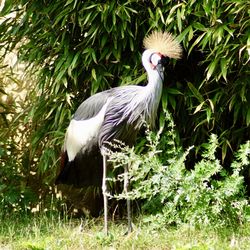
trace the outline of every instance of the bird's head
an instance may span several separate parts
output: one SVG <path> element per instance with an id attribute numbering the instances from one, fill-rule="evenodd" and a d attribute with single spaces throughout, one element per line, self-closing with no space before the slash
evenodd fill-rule
<path id="1" fill-rule="evenodd" d="M 173 58 L 177 59 L 181 58 L 182 53 L 182 49 L 180 45 L 177 41 L 174 36 L 167 32 L 163 32 L 155 31 L 150 34 L 151 35 L 146 36 L 143 42 L 146 49 L 143 53 L 142 57 L 142 61 L 145 68 L 148 72 L 153 70 L 162 71 L 164 67 L 168 63 L 169 59 L 169 58 Z"/>
<path id="2" fill-rule="evenodd" d="M 156 69 L 163 68 L 167 64 L 169 60 L 168 57 L 166 57 L 159 52 L 149 49 L 148 49 L 144 51 L 142 57 L 142 61 L 144 66 L 147 71 L 154 70 L 158 70 Z"/>

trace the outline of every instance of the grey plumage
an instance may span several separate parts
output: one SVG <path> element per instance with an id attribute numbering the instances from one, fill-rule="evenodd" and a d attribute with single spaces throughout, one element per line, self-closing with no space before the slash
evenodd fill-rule
<path id="1" fill-rule="evenodd" d="M 155 99 L 151 95 L 151 94 L 146 91 L 146 87 L 134 86 L 127 86 L 125 87 L 117 88 L 113 91 L 110 103 L 107 107 L 106 112 L 102 126 L 100 130 L 99 139 L 99 146 L 101 147 L 107 141 L 112 141 L 113 139 L 117 139 L 122 141 L 130 145 L 134 142 L 136 135 L 138 131 L 142 126 L 143 122 L 147 122 L 153 126 L 156 114 L 156 110 L 158 105 L 153 106 Z M 160 98 L 161 91 L 159 91 L 159 100 Z"/>
<path id="2" fill-rule="evenodd" d="M 98 144 L 101 148 L 105 141 L 109 141 L 116 139 L 132 144 L 138 131 L 144 122 L 148 123 L 152 127 L 154 126 L 157 110 L 161 95 L 162 89 L 162 85 L 160 84 L 155 87 L 154 93 L 147 91 L 146 87 L 140 86 L 134 86 L 134 85 L 118 87 L 96 94 L 90 97 L 81 104 L 72 118 L 78 121 L 88 119 L 96 116 L 103 106 L 109 99 L 110 101 L 107 107 L 103 123 L 98 135 Z"/>

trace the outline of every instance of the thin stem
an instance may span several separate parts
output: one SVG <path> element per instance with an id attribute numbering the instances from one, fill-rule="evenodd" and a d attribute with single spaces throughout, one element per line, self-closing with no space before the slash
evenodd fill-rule
<path id="1" fill-rule="evenodd" d="M 128 197 L 129 187 L 129 181 L 130 183 L 129 179 L 128 170 L 128 165 L 126 164 L 124 168 L 124 190 L 125 194 L 127 197 L 127 211 L 128 227 L 128 233 L 131 233 L 132 231 L 132 221 L 131 217 L 132 219 L 131 206 L 131 201 Z"/>

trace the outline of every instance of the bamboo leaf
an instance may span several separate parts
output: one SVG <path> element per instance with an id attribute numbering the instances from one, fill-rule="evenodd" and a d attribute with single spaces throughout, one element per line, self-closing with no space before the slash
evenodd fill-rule
<path id="1" fill-rule="evenodd" d="M 206 34 L 205 32 L 199 36 L 194 42 L 190 48 L 188 52 L 188 54 L 190 54 L 194 47 L 200 43 L 200 42 Z"/>
<path id="2" fill-rule="evenodd" d="M 246 125 L 249 126 L 250 124 L 250 108 L 248 108 L 246 118 Z"/>
<path id="3" fill-rule="evenodd" d="M 177 10 L 177 25 L 180 33 L 182 31 L 182 27 L 181 12 L 179 8 Z"/>
<path id="4" fill-rule="evenodd" d="M 206 109 L 207 123 L 210 123 L 211 118 L 212 114 L 211 109 L 209 108 Z"/>
<path id="5" fill-rule="evenodd" d="M 177 89 L 173 88 L 167 88 L 167 93 L 169 93 L 175 95 L 182 95 L 184 94 Z"/>
<path id="6" fill-rule="evenodd" d="M 204 119 L 195 126 L 194 131 L 195 131 L 202 125 L 207 123 L 207 119 Z"/>
<path id="7" fill-rule="evenodd" d="M 223 141 L 222 148 L 222 161 L 223 163 L 225 159 L 227 154 L 228 149 L 228 145 L 226 140 L 224 143 Z"/>
<path id="8" fill-rule="evenodd" d="M 174 110 L 176 109 L 176 101 L 174 97 L 170 95 L 169 97 L 168 95 L 168 98 L 169 102 Z"/>
<path id="9" fill-rule="evenodd" d="M 220 64 L 222 75 L 225 81 L 227 82 L 227 60 L 224 58 L 223 57 L 220 61 Z"/>
<path id="10" fill-rule="evenodd" d="M 207 99 L 208 103 L 209 102 L 212 112 L 214 113 L 215 110 L 214 107 L 213 101 L 211 99 Z"/>
<path id="11" fill-rule="evenodd" d="M 195 114 L 201 110 L 205 102 L 203 102 L 199 104 L 196 108 L 193 114 Z"/>
<path id="12" fill-rule="evenodd" d="M 216 59 L 210 63 L 208 67 L 206 79 L 209 80 L 213 74 L 216 68 L 218 63 L 218 59 Z"/>
<path id="13" fill-rule="evenodd" d="M 0 12 L 0 16 L 3 17 L 8 14 L 11 10 L 13 6 L 12 2 L 13 4 L 12 0 L 5 0 L 4 2 L 3 0 L 3 5 L 4 3 L 3 7 Z"/>
<path id="14" fill-rule="evenodd" d="M 204 98 L 203 97 L 191 82 L 188 82 L 188 86 L 191 91 L 194 95 L 199 101 L 199 102 L 203 103 L 201 102 L 204 102 Z"/>
<path id="15" fill-rule="evenodd" d="M 96 81 L 97 80 L 96 73 L 95 69 L 93 68 L 91 72 L 91 74 L 94 80 Z"/>
<path id="16" fill-rule="evenodd" d="M 78 60 L 79 62 L 79 58 L 81 54 L 81 53 L 79 50 L 75 55 L 71 63 L 71 67 L 72 69 L 76 67 Z"/>
<path id="17" fill-rule="evenodd" d="M 182 42 L 185 38 L 188 33 L 189 33 L 192 28 L 192 26 L 189 26 L 181 32 L 177 37 L 177 40 L 180 42 Z"/>

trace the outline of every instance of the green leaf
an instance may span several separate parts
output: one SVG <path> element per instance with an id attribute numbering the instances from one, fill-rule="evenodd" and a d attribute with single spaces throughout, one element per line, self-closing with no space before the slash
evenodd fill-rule
<path id="1" fill-rule="evenodd" d="M 79 58 L 81 54 L 81 51 L 78 51 L 75 55 L 71 63 L 70 67 L 73 69 L 75 68 L 78 63 L 77 63 Z"/>
<path id="2" fill-rule="evenodd" d="M 9 13 L 11 10 L 13 6 L 13 0 L 5 0 L 3 1 L 4 5 L 2 9 L 1 8 L 0 16 L 3 17 L 8 14 L 9 14 Z"/>
<path id="3" fill-rule="evenodd" d="M 65 7 L 66 6 L 72 3 L 74 0 L 67 0 L 67 2 L 65 3 Z"/>
<path id="4" fill-rule="evenodd" d="M 207 119 L 204 119 L 201 121 L 195 126 L 194 131 L 198 129 L 197 128 L 201 126 L 202 125 L 207 123 Z"/>
<path id="5" fill-rule="evenodd" d="M 189 26 L 185 29 L 177 36 L 177 40 L 180 42 L 182 42 L 185 38 L 188 33 L 189 33 L 192 28 L 191 24 L 190 26 Z"/>
<path id="6" fill-rule="evenodd" d="M 250 124 L 250 108 L 248 108 L 246 118 L 246 125 L 249 126 Z"/>
<path id="7" fill-rule="evenodd" d="M 95 69 L 93 68 L 91 72 L 91 74 L 94 80 L 96 81 L 97 80 L 96 73 Z"/>
<path id="8" fill-rule="evenodd" d="M 195 114 L 201 110 L 205 102 L 203 102 L 199 104 L 196 108 L 193 114 Z"/>
<path id="9" fill-rule="evenodd" d="M 188 36 L 188 41 L 191 41 L 193 39 L 194 33 L 192 26 L 190 26 L 190 28 Z"/>
<path id="10" fill-rule="evenodd" d="M 108 38 L 108 36 L 104 35 L 103 35 L 101 39 L 101 48 L 102 48 L 106 45 Z"/>
<path id="11" fill-rule="evenodd" d="M 207 124 L 208 123 L 209 123 L 211 119 L 212 113 L 210 108 L 206 108 Z"/>
<path id="12" fill-rule="evenodd" d="M 205 32 L 199 36 L 198 37 L 193 43 L 190 48 L 188 52 L 189 55 L 193 49 L 196 45 L 200 43 L 201 40 L 202 42 L 203 37 L 208 33 Z"/>
<path id="13" fill-rule="evenodd" d="M 222 75 L 225 81 L 227 82 L 227 60 L 224 58 L 223 57 L 220 61 L 220 64 Z"/>
<path id="14" fill-rule="evenodd" d="M 206 79 L 209 80 L 213 74 L 215 70 L 218 63 L 219 59 L 213 59 L 215 60 L 211 62 L 208 67 L 207 72 Z"/>
<path id="15" fill-rule="evenodd" d="M 191 91 L 194 95 L 199 101 L 200 103 L 204 102 L 204 98 L 203 97 L 191 82 L 188 82 L 188 86 Z"/>
<path id="16" fill-rule="evenodd" d="M 168 98 L 169 98 L 169 102 L 174 110 L 176 109 L 176 101 L 174 97 L 170 95 Z"/>
<path id="17" fill-rule="evenodd" d="M 212 111 L 214 114 L 214 110 L 215 110 L 213 101 L 211 99 L 207 99 L 207 101 L 208 101 Z"/>
<path id="18" fill-rule="evenodd" d="M 55 65 L 56 65 L 55 70 L 55 72 L 58 72 L 63 64 L 64 64 L 66 60 L 63 56 Z"/>
<path id="19" fill-rule="evenodd" d="M 178 90 L 179 89 L 171 88 L 167 88 L 167 93 L 175 95 L 183 95 L 183 93 Z"/>
<path id="20" fill-rule="evenodd" d="M 181 18 L 182 20 L 181 16 L 181 12 L 179 8 L 177 10 L 177 25 L 180 33 L 182 30 L 182 21 Z"/>
<path id="21" fill-rule="evenodd" d="M 225 159 L 227 154 L 228 148 L 228 146 L 232 147 L 231 146 L 228 140 L 224 140 L 226 141 L 223 141 L 222 148 L 222 161 L 223 163 Z"/>

